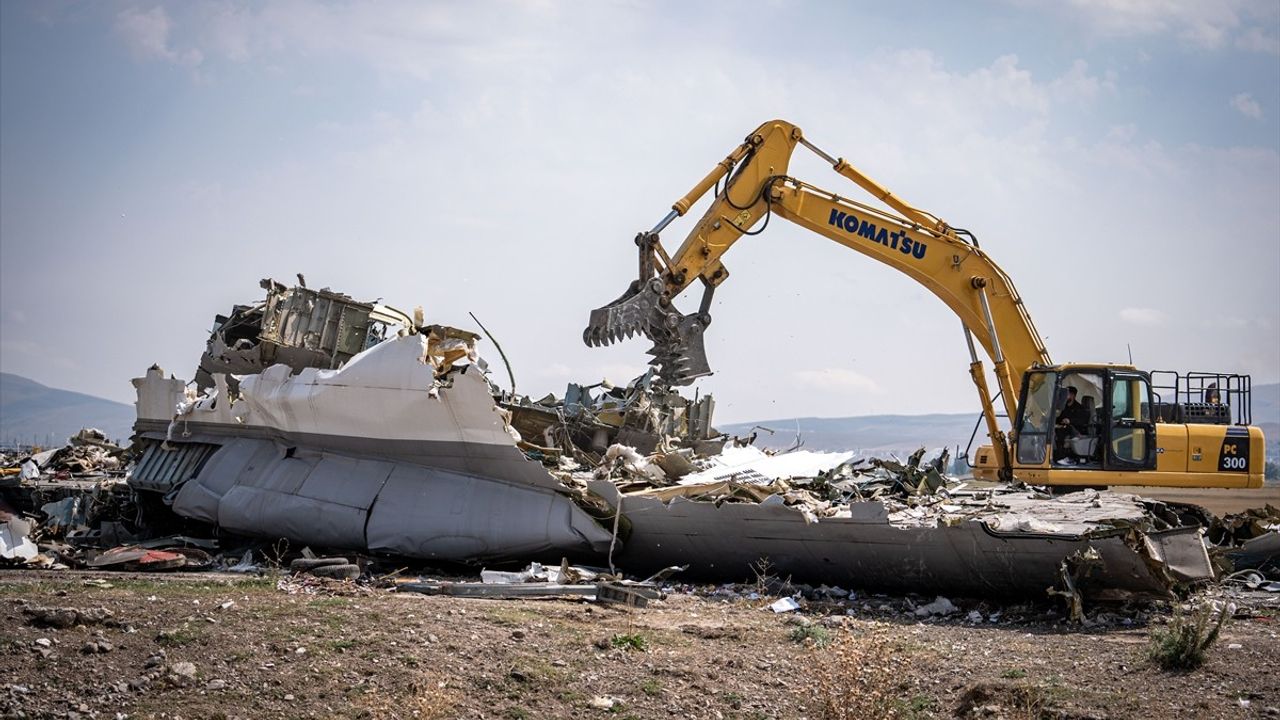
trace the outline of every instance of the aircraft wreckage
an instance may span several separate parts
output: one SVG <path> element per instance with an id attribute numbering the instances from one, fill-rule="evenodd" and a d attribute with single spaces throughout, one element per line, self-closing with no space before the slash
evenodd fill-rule
<path id="1" fill-rule="evenodd" d="M 1118 593 L 1166 595 L 1180 585 L 1214 578 L 1202 515 L 1186 507 L 1093 490 L 1055 496 L 1023 486 L 973 486 L 943 473 L 947 458 L 868 459 L 852 453 L 768 452 L 712 428 L 713 398 L 688 400 L 650 372 L 625 386 L 570 384 L 563 398 L 515 396 L 494 386 L 476 348 L 481 336 L 337 293 L 265 281 L 266 299 L 218 316 L 194 383 L 167 376 L 156 366 L 136 380 L 137 417 L 128 486 L 150 514 L 157 508 L 229 533 L 345 550 L 468 563 L 570 558 L 639 573 L 684 564 L 690 577 L 746 579 L 763 559 L 778 576 L 849 587 L 994 596 L 1042 596 L 1048 590 L 1101 596 Z"/>

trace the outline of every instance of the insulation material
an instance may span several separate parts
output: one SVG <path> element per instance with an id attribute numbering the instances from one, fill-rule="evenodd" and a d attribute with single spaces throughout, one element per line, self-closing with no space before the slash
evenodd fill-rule
<path id="1" fill-rule="evenodd" d="M 710 467 L 701 471 L 689 474 L 680 480 L 680 485 L 691 485 L 728 480 L 743 482 L 783 480 L 795 477 L 814 477 L 854 458 L 854 452 L 815 452 L 801 450 L 787 453 L 771 455 L 754 446 L 737 447 L 729 445 L 720 454 L 709 458 Z"/>

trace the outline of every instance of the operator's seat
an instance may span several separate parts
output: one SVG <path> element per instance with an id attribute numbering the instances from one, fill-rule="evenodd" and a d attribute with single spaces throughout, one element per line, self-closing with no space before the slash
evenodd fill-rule
<path id="1" fill-rule="evenodd" d="M 1098 447 L 1099 433 L 1099 423 L 1097 414 L 1095 410 L 1095 399 L 1091 396 L 1087 395 L 1083 397 L 1082 403 L 1087 412 L 1089 423 L 1085 434 L 1069 439 L 1071 450 L 1075 456 L 1091 462 L 1096 460 L 1095 455 Z"/>

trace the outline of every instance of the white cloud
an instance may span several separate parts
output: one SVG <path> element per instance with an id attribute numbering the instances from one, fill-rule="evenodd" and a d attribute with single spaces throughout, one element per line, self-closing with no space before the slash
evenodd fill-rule
<path id="1" fill-rule="evenodd" d="M 1252 27 L 1243 32 L 1237 39 L 1235 44 L 1238 49 L 1275 55 L 1280 55 L 1280 40 L 1258 27 Z"/>
<path id="2" fill-rule="evenodd" d="M 1246 117 L 1253 119 L 1261 119 L 1263 115 L 1262 110 L 1258 102 L 1254 99 L 1250 93 L 1239 93 L 1231 98 L 1229 102 L 1230 106 Z"/>
<path id="3" fill-rule="evenodd" d="M 1273 21 L 1275 13 L 1274 0 L 1070 0 L 1067 11 L 1100 35 L 1125 38 L 1143 36 L 1171 35 L 1192 47 L 1212 50 L 1227 47 L 1232 37 L 1236 47 L 1245 50 L 1276 53 L 1275 43 L 1257 23 Z"/>
<path id="4" fill-rule="evenodd" d="M 1062 102 L 1087 102 L 1095 100 L 1102 92 L 1115 92 L 1116 73 L 1110 71 L 1100 77 L 1088 74 L 1088 62 L 1077 58 L 1066 73 L 1049 83 L 1049 91 L 1055 100 Z"/>
<path id="5" fill-rule="evenodd" d="M 1119 311 L 1119 318 L 1124 322 L 1138 326 L 1151 327 L 1157 327 L 1164 326 L 1168 320 L 1166 314 L 1156 309 L 1137 307 L 1126 307 Z"/>
<path id="6" fill-rule="evenodd" d="M 134 7 L 124 9 L 116 17 L 115 28 L 133 54 L 140 59 L 161 59 L 180 64 L 193 66 L 201 63 L 204 55 L 195 48 L 180 53 L 170 46 L 170 37 L 172 23 L 164 7 L 157 6 L 146 12 Z"/>
<path id="7" fill-rule="evenodd" d="M 837 367 L 794 371 L 793 378 L 798 385 L 805 389 L 846 394 L 879 394 L 884 391 L 873 379 L 850 369 Z"/>

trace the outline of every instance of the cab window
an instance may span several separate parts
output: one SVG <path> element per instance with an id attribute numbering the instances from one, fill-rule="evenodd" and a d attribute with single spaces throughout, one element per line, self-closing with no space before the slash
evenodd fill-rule
<path id="1" fill-rule="evenodd" d="M 1054 390 L 1057 378 L 1057 372 L 1034 372 L 1027 375 L 1023 407 L 1019 425 L 1016 452 L 1018 464 L 1039 465 L 1045 461 L 1049 435 L 1054 418 Z"/>

